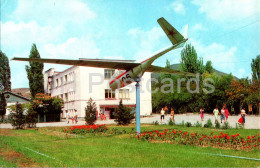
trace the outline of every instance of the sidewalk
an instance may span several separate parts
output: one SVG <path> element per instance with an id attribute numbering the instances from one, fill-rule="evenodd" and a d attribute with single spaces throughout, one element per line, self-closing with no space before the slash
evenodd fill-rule
<path id="1" fill-rule="evenodd" d="M 188 114 L 181 114 L 175 115 L 175 123 L 178 124 L 182 123 L 183 120 L 186 124 L 186 122 L 190 122 L 194 125 L 197 121 L 201 122 L 200 115 L 198 114 L 186 113 Z M 64 126 L 81 125 L 85 125 L 85 121 L 81 120 L 76 124 L 72 124 L 71 119 L 69 124 L 67 124 L 64 119 L 64 121 L 60 122 L 59 122 L 37 123 L 37 127 L 60 127 Z M 255 116 L 251 115 L 253 116 L 246 116 L 245 130 L 246 129 L 260 129 L 260 116 Z M 143 123 L 151 124 L 156 121 L 160 122 L 160 115 L 158 114 L 154 114 L 151 116 L 141 118 L 141 123 L 145 124 Z M 235 128 L 237 123 L 240 116 L 229 116 L 228 121 L 229 125 L 233 128 Z M 97 124 L 116 124 L 114 120 L 106 120 L 104 121 L 98 120 L 94 123 Z M 211 115 L 205 114 L 204 117 L 204 122 L 201 124 L 204 125 L 210 117 L 211 120 L 213 124 L 215 120 L 215 117 Z M 11 124 L 0 124 L 0 128 L 12 128 Z M 167 116 L 166 114 L 163 124 L 168 124 L 168 122 L 171 116 L 168 114 Z M 220 121 L 220 116 L 219 118 L 219 123 Z"/>

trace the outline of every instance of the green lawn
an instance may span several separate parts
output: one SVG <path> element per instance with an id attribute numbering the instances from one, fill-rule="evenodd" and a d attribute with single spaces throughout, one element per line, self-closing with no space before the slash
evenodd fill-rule
<path id="1" fill-rule="evenodd" d="M 244 151 L 226 150 L 214 148 L 206 148 L 186 145 L 149 143 L 145 141 L 138 141 L 135 137 L 135 135 L 130 133 L 118 135 L 94 135 L 74 136 L 68 137 L 64 134 L 59 132 L 61 128 L 41 128 L 37 131 L 33 129 L 27 130 L 12 130 L 12 134 L 5 136 L 0 136 L 0 145 L 7 145 L 12 148 L 17 152 L 21 153 L 35 162 L 40 166 L 63 167 L 61 166 L 72 167 L 156 167 L 240 167 L 255 167 L 260 166 L 260 161 L 247 160 L 209 155 L 205 154 L 206 153 L 218 154 L 221 153 L 227 155 L 248 157 L 255 158 L 260 158 L 260 151 L 256 150 L 248 152 Z M 233 129 L 227 130 L 220 130 L 190 127 L 158 125 L 146 125 L 142 127 L 142 131 L 152 130 L 175 129 L 179 129 L 185 131 L 210 134 L 212 131 L 232 134 L 239 133 L 243 136 L 259 134 L 259 130 L 237 130 Z M 119 130 L 124 130 L 130 132 L 134 126 L 130 127 L 108 126 L 109 129 L 115 128 Z M 0 158 L 0 165 L 12 166 L 14 163 L 7 162 Z"/>

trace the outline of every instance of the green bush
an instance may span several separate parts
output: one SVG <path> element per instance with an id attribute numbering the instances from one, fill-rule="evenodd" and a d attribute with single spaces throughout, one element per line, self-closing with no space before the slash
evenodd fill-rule
<path id="1" fill-rule="evenodd" d="M 96 120 L 96 110 L 97 112 L 96 104 L 97 103 L 93 102 L 92 98 L 90 98 L 87 103 L 87 107 L 85 109 L 85 120 L 88 125 L 94 125 L 94 123 Z"/>
<path id="2" fill-rule="evenodd" d="M 208 124 L 207 123 L 205 124 L 204 125 L 205 128 L 209 128 Z"/>
<path id="3" fill-rule="evenodd" d="M 217 119 L 215 126 L 215 128 L 219 129 L 221 126 L 219 122 L 218 121 Z"/>
<path id="4" fill-rule="evenodd" d="M 28 110 L 27 113 L 26 118 L 25 118 L 27 126 L 30 128 L 34 128 L 36 127 L 37 119 L 37 112 L 35 111 L 34 110 L 32 106 L 30 105 L 27 110 Z"/>
<path id="5" fill-rule="evenodd" d="M 195 127 L 202 127 L 202 122 L 201 124 L 198 120 L 195 125 Z"/>
<path id="6" fill-rule="evenodd" d="M 156 119 L 155 123 L 153 120 L 153 124 L 155 125 L 159 125 L 159 123 Z"/>
<path id="7" fill-rule="evenodd" d="M 223 127 L 222 125 L 222 129 L 227 129 L 231 128 L 228 122 L 224 122 Z"/>
<path id="8" fill-rule="evenodd" d="M 116 118 L 115 123 L 116 121 L 118 125 L 127 125 L 131 123 L 132 119 L 134 119 L 134 114 L 131 113 L 131 109 L 127 107 L 123 106 L 122 101 L 122 100 L 121 98 L 118 108 L 116 109 L 115 118 Z"/>
<path id="9" fill-rule="evenodd" d="M 22 105 L 17 102 L 15 112 L 10 114 L 10 122 L 13 127 L 13 128 L 18 129 L 23 129 L 26 123 L 26 119 L 24 114 L 23 116 L 23 110 Z"/>
<path id="10" fill-rule="evenodd" d="M 211 128 L 213 125 L 212 121 L 210 120 L 212 119 L 208 119 L 206 125 L 207 123 L 208 128 Z"/>
<path id="11" fill-rule="evenodd" d="M 192 126 L 191 122 L 186 122 L 185 126 L 186 124 L 186 127 L 191 127 Z"/>
<path id="12" fill-rule="evenodd" d="M 176 124 L 172 121 L 171 117 L 168 123 L 168 125 L 172 125 L 171 126 Z"/>

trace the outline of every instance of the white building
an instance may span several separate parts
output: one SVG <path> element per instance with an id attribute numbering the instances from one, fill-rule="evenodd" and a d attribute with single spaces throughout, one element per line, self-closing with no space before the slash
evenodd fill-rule
<path id="1" fill-rule="evenodd" d="M 98 115 L 99 117 L 100 112 L 104 113 L 107 117 L 113 119 L 115 110 L 119 103 L 120 99 L 122 99 L 124 106 L 135 107 L 136 99 L 135 82 L 123 88 L 112 91 L 109 87 L 109 81 L 114 73 L 119 71 L 111 69 L 98 68 L 75 66 L 73 66 L 62 72 L 57 72 L 52 68 L 46 71 L 44 75 L 44 85 L 45 93 L 47 93 L 54 97 L 55 96 L 62 98 L 65 102 L 63 110 L 63 118 L 65 115 L 66 111 L 71 112 L 75 109 L 79 112 L 79 117 L 85 117 L 85 108 L 89 99 L 92 98 L 97 105 Z M 140 116 L 148 115 L 152 114 L 151 87 L 151 73 L 146 72 L 143 76 L 140 83 L 141 87 L 140 88 Z"/>

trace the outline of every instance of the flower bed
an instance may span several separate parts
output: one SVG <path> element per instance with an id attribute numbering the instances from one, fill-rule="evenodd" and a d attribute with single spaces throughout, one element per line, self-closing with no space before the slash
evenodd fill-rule
<path id="1" fill-rule="evenodd" d="M 208 146 L 220 148 L 232 149 L 241 150 L 245 150 L 260 149 L 260 137 L 259 135 L 249 136 L 246 138 L 241 137 L 239 134 L 231 135 L 225 134 L 221 132 L 219 135 L 214 135 L 213 131 L 209 137 L 209 135 L 194 133 L 184 132 L 180 130 L 169 130 L 165 129 L 165 130 L 161 132 L 157 131 L 150 131 L 144 132 L 136 136 L 139 140 L 144 140 L 155 143 L 173 143 L 187 145 L 192 145 L 208 147 Z"/>
<path id="2" fill-rule="evenodd" d="M 89 125 L 73 126 L 69 127 L 64 129 L 64 131 L 65 133 L 80 134 L 92 133 L 105 132 L 107 130 L 107 126 L 103 124 L 101 125 Z"/>

